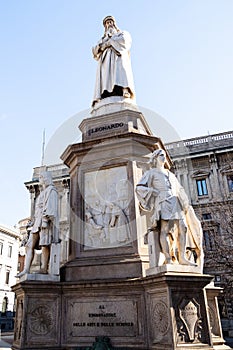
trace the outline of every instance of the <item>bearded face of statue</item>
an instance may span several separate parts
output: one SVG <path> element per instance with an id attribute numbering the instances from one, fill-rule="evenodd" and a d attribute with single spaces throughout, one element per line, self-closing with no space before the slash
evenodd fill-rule
<path id="1" fill-rule="evenodd" d="M 105 21 L 105 30 L 107 30 L 111 27 L 114 27 L 114 23 L 112 19 L 109 19 Z"/>
<path id="2" fill-rule="evenodd" d="M 105 34 L 108 35 L 112 36 L 113 34 L 117 33 L 117 31 L 113 20 L 111 19 L 110 19 L 106 21 L 105 24 Z"/>

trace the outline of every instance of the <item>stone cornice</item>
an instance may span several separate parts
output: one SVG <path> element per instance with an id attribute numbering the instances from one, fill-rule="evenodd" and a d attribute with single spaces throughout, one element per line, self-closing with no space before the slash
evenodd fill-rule
<path id="1" fill-rule="evenodd" d="M 0 225 L 0 232 L 8 235 L 15 238 L 19 238 L 20 235 L 19 234 L 16 230 L 14 230 L 11 228 L 6 227 L 2 225 Z"/>
<path id="2" fill-rule="evenodd" d="M 149 151 L 153 152 L 155 144 L 159 144 L 164 149 L 163 143 L 160 138 L 154 136 L 148 135 L 139 134 L 128 132 L 127 133 L 106 137 L 104 139 L 100 139 L 92 140 L 80 143 L 73 144 L 68 146 L 61 156 L 61 158 L 67 166 L 70 166 L 74 158 L 77 153 L 81 154 L 85 154 L 91 150 L 95 147 L 105 147 L 111 141 L 111 148 L 114 143 L 119 144 L 119 142 L 123 142 L 130 139 L 132 141 L 138 142 L 138 143 L 147 147 Z M 171 160 L 168 154 L 168 160 L 171 165 Z"/>

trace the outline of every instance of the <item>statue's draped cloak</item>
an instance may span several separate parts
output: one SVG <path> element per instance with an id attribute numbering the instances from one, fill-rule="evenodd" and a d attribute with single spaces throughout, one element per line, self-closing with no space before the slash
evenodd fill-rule
<path id="1" fill-rule="evenodd" d="M 111 46 L 106 49 L 101 55 L 99 52 L 99 43 L 102 43 L 103 38 L 93 49 L 94 58 L 98 60 L 98 64 L 96 76 L 96 82 L 94 96 L 94 102 L 99 100 L 104 91 L 112 92 L 115 86 L 119 86 L 124 88 L 128 88 L 132 99 L 134 98 L 134 85 L 130 57 L 131 38 L 130 34 L 126 31 L 121 31 L 113 35 L 109 40 Z"/>
<path id="2" fill-rule="evenodd" d="M 42 191 L 37 199 L 36 207 L 35 212 L 35 221 L 31 232 L 33 233 L 40 232 L 40 238 L 39 245 L 41 246 L 45 245 L 49 245 L 53 242 L 57 243 L 59 240 L 59 234 L 58 230 L 59 228 L 58 205 L 58 194 L 56 189 L 54 185 L 50 185 Z M 48 221 L 48 226 L 45 228 L 42 227 L 42 223 L 43 219 Z"/>

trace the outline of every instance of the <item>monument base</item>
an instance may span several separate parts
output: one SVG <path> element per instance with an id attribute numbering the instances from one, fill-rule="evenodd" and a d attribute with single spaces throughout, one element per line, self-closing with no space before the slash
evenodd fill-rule
<path id="1" fill-rule="evenodd" d="M 47 274 L 35 273 L 27 273 L 21 277 L 20 278 L 20 282 L 27 281 L 25 280 L 36 281 L 60 281 L 60 276 L 58 275 Z"/>
<path id="2" fill-rule="evenodd" d="M 106 349 L 139 349 L 143 350 L 202 349 L 227 349 L 222 338 L 216 295 L 219 291 L 209 285 L 212 277 L 208 275 L 192 274 L 181 274 L 173 272 L 165 272 L 157 275 L 143 278 L 68 282 L 24 281 L 17 284 L 13 288 L 17 298 L 17 308 L 14 341 L 12 349 L 38 350 L 45 349 L 97 349 L 93 344 L 108 341 L 111 346 L 101 348 Z"/>
<path id="3" fill-rule="evenodd" d="M 165 264 L 167 265 L 163 265 L 155 267 L 151 267 L 146 270 L 146 274 L 147 276 L 161 274 L 159 273 L 171 272 L 169 273 L 174 272 L 182 274 L 188 273 L 189 274 L 200 274 L 201 272 L 201 268 L 198 266 L 192 266 L 176 264 Z"/>
<path id="4" fill-rule="evenodd" d="M 126 98 L 122 96 L 111 96 L 97 102 L 95 104 L 91 112 L 92 117 L 100 116 L 105 115 L 109 113 L 112 113 L 125 110 L 125 109 L 129 109 L 135 111 L 139 111 L 138 107 L 134 101 L 130 98 Z"/>

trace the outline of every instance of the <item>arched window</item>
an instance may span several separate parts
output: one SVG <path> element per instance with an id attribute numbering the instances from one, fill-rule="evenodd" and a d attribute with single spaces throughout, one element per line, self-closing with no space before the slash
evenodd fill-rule
<path id="1" fill-rule="evenodd" d="M 5 296 L 3 299 L 2 304 L 2 313 L 5 314 L 7 310 L 8 306 L 8 297 Z"/>

